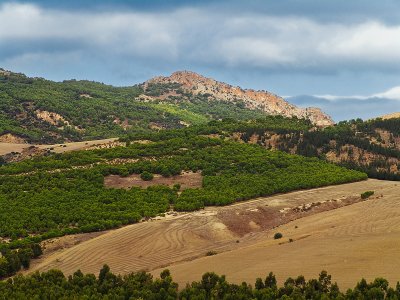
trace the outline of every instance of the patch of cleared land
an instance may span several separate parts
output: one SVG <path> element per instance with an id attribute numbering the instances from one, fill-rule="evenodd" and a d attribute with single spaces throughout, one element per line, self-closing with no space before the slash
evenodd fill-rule
<path id="1" fill-rule="evenodd" d="M 353 287 L 358 280 L 365 276 L 369 280 L 381 275 L 395 284 L 400 278 L 398 271 L 400 267 L 400 185 L 396 182 L 370 180 L 361 182 L 295 192 L 248 201 L 225 207 L 212 207 L 194 213 L 173 214 L 108 232 L 69 248 L 55 252 L 46 256 L 40 261 L 34 262 L 30 271 L 58 268 L 69 275 L 79 268 L 84 272 L 97 273 L 103 264 L 108 263 L 115 273 L 126 273 L 143 269 L 149 270 L 157 276 L 165 266 L 170 269 L 175 280 L 183 287 L 187 281 L 199 280 L 202 274 L 208 271 L 214 271 L 220 274 L 226 274 L 228 280 L 239 283 L 245 280 L 254 284 L 255 277 L 264 277 L 269 271 L 273 271 L 281 282 L 288 277 L 302 274 L 308 277 L 316 277 L 322 269 L 326 269 L 343 288 Z M 359 201 L 359 194 L 367 190 L 375 190 L 375 195 L 368 200 L 349 205 L 350 203 Z M 280 231 L 284 237 L 279 240 L 273 240 L 273 234 Z M 207 251 L 214 251 L 219 254 L 212 256 L 205 256 Z"/>
<path id="2" fill-rule="evenodd" d="M 109 139 L 95 140 L 79 142 L 74 142 L 62 144 L 46 145 L 48 144 L 32 144 L 8 143 L 0 142 L 0 155 L 4 155 L 11 152 L 22 152 L 23 150 L 33 146 L 43 150 L 50 150 L 56 153 L 61 153 L 69 151 L 81 150 L 92 147 L 98 145 L 103 145 L 114 142 L 118 139 L 116 138 L 111 138 Z"/>
<path id="3" fill-rule="evenodd" d="M 117 175 L 110 175 L 105 177 L 104 182 L 105 186 L 109 188 L 123 188 L 127 189 L 133 187 L 137 187 L 146 188 L 150 186 L 157 185 L 163 185 L 171 187 L 176 184 L 180 184 L 182 189 L 193 188 L 197 188 L 202 187 L 202 175 L 199 173 L 189 172 L 185 172 L 179 175 L 168 177 L 164 177 L 158 174 L 154 174 L 154 178 L 149 181 L 145 181 L 140 178 L 140 175 L 134 174 L 124 177 Z"/>

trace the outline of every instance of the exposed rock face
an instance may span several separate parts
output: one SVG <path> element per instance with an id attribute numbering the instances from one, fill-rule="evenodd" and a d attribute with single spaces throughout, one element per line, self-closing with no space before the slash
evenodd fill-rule
<path id="1" fill-rule="evenodd" d="M 39 110 L 35 110 L 37 118 L 57 127 L 62 130 L 65 130 L 64 125 L 67 126 L 71 126 L 77 130 L 78 131 L 83 131 L 83 130 L 76 126 L 71 125 L 69 121 L 67 121 L 64 117 L 57 113 L 53 112 Z"/>
<path id="2" fill-rule="evenodd" d="M 25 144 L 27 142 L 22 138 L 17 136 L 9 133 L 8 133 L 0 136 L 0 142 L 5 143 Z"/>
<path id="3" fill-rule="evenodd" d="M 397 113 L 393 113 L 385 115 L 380 117 L 381 118 L 384 120 L 389 119 L 400 118 L 400 112 L 395 112 Z"/>
<path id="4" fill-rule="evenodd" d="M 25 148 L 20 152 L 13 152 L 6 154 L 2 156 L 2 159 L 8 163 L 18 162 L 23 160 L 30 159 L 34 157 L 41 156 L 45 155 L 48 151 L 32 145 L 30 146 Z"/>
<path id="5" fill-rule="evenodd" d="M 317 108 L 307 108 L 303 109 L 289 103 L 282 98 L 276 95 L 266 91 L 257 91 L 249 89 L 245 90 L 239 87 L 235 87 L 225 83 L 219 82 L 213 79 L 204 77 L 196 73 L 187 71 L 178 71 L 167 77 L 156 77 L 145 83 L 145 87 L 149 83 L 180 83 L 182 89 L 192 92 L 194 94 L 208 94 L 216 99 L 228 101 L 241 100 L 245 103 L 246 107 L 252 109 L 259 109 L 271 115 L 281 115 L 287 117 L 295 117 L 309 119 L 312 123 L 318 126 L 327 126 L 335 124 L 330 117 Z"/>
<path id="6" fill-rule="evenodd" d="M 5 70 L 1 68 L 0 69 L 0 75 L 7 76 L 8 76 L 12 73 L 9 71 Z"/>
<path id="7" fill-rule="evenodd" d="M 68 125 L 69 125 L 68 121 L 67 121 L 60 115 L 56 113 L 52 112 L 37 110 L 36 113 L 37 118 L 38 118 L 51 124 L 57 126 L 61 123 L 59 122 L 65 123 Z"/>

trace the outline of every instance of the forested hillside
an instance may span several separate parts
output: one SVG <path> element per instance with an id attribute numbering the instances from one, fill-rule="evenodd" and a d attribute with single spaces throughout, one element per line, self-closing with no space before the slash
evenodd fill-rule
<path id="1" fill-rule="evenodd" d="M 142 219 L 156 216 L 169 210 L 186 211 L 196 210 L 211 205 L 225 205 L 238 201 L 300 189 L 304 189 L 367 179 L 366 174 L 334 165 L 315 158 L 307 158 L 278 151 L 268 151 L 263 146 L 240 143 L 216 136 L 210 135 L 216 125 L 212 123 L 209 128 L 195 127 L 172 131 L 164 131 L 146 136 L 148 141 L 138 140 L 128 141 L 127 145 L 113 148 L 71 152 L 46 156 L 0 166 L 0 208 L 3 216 L 0 221 L 1 250 L 3 257 L 0 263 L 0 278 L 17 272 L 21 266 L 28 267 L 30 258 L 41 254 L 36 244 L 43 240 L 68 234 L 105 230 L 140 221 Z M 133 174 L 141 174 L 143 180 L 152 180 L 153 174 L 159 174 L 166 178 L 183 172 L 196 172 L 202 175 L 201 187 L 181 190 L 179 185 L 169 187 L 153 185 L 147 188 L 133 187 L 129 189 L 105 188 L 104 178 L 111 174 L 126 176 Z M 308 127 L 306 122 L 294 119 L 289 122 L 282 118 L 269 118 L 259 124 L 284 132 L 288 130 L 301 130 Z M 223 124 L 226 128 L 239 125 L 221 122 L 216 122 L 217 126 Z M 246 122 L 239 126 L 252 126 Z"/>
<path id="2" fill-rule="evenodd" d="M 0 69 L 0 142 L 2 136 L 9 133 L 15 136 L 17 140 L 24 140 L 31 143 L 59 143 L 67 141 L 77 141 L 120 136 L 130 132 L 146 132 L 163 129 L 176 128 L 205 123 L 210 120 L 230 117 L 240 120 L 262 117 L 267 114 L 258 109 L 247 109 L 241 100 L 233 101 L 211 101 L 207 96 L 202 94 L 196 95 L 179 89 L 179 84 L 149 84 L 144 91 L 142 84 L 129 87 L 115 87 L 96 82 L 71 80 L 60 82 L 55 82 L 39 78 L 29 78 L 24 75 L 10 72 Z M 162 95 L 168 92 L 173 88 L 175 96 L 167 99 L 157 100 Z"/>
<path id="3" fill-rule="evenodd" d="M 375 119 L 366 121 L 356 120 L 341 122 L 337 125 L 323 128 L 315 128 L 309 121 L 295 118 L 269 117 L 248 121 L 238 121 L 231 119 L 220 121 L 214 121 L 204 125 L 194 126 L 179 130 L 162 131 L 151 135 L 140 133 L 131 134 L 127 139 L 165 139 L 174 136 L 183 136 L 194 133 L 207 135 L 211 134 L 233 140 L 262 145 L 268 149 L 284 151 L 293 154 L 297 154 L 309 157 L 315 157 L 354 169 L 363 171 L 373 178 L 395 180 L 400 180 L 400 119 Z"/>

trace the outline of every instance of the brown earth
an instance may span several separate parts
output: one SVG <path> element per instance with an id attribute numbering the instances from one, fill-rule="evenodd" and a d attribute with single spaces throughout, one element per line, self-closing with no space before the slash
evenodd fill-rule
<path id="1" fill-rule="evenodd" d="M 97 273 L 103 264 L 107 263 L 115 273 L 126 273 L 143 269 L 150 270 L 157 276 L 163 268 L 168 267 L 172 272 L 174 278 L 183 287 L 187 281 L 199 280 L 204 272 L 213 271 L 227 275 L 228 280 L 239 282 L 243 281 L 254 282 L 256 277 L 264 276 L 270 271 L 274 271 L 280 281 L 287 277 L 302 274 L 308 277 L 315 277 L 322 269 L 326 269 L 343 288 L 352 286 L 363 276 L 370 280 L 377 276 L 384 276 L 393 283 L 398 279 L 400 227 L 400 203 L 399 199 L 400 185 L 394 182 L 373 180 L 302 191 L 262 198 L 225 207 L 209 207 L 201 211 L 190 213 L 169 213 L 164 217 L 158 217 L 151 220 L 107 232 L 97 237 L 44 257 L 40 262 L 34 261 L 29 272 L 59 268 L 68 275 L 80 268 L 83 272 Z M 359 194 L 367 190 L 375 190 L 375 195 L 368 200 L 349 205 L 360 200 Z M 271 237 L 278 231 L 283 233 L 283 239 L 275 240 Z M 205 257 L 207 251 L 216 251 L 218 255 Z M 295 241 L 289 244 L 289 237 Z"/>
<path id="2" fill-rule="evenodd" d="M 62 144 L 47 145 L 41 144 L 12 143 L 0 142 L 0 155 L 4 155 L 8 153 L 15 152 L 21 152 L 26 149 L 32 146 L 45 150 L 49 150 L 56 153 L 61 153 L 69 151 L 80 150 L 86 149 L 92 147 L 107 147 L 107 144 L 114 143 L 119 139 L 115 138 L 110 138 L 108 139 L 97 140 L 78 142 L 74 142 Z"/>
<path id="3" fill-rule="evenodd" d="M 202 175 L 199 173 L 185 172 L 180 175 L 173 176 L 169 177 L 164 177 L 158 174 L 154 174 L 154 178 L 149 181 L 145 181 L 140 178 L 140 175 L 134 174 L 130 175 L 126 177 L 122 177 L 118 175 L 109 175 L 104 178 L 104 183 L 106 187 L 111 188 L 123 188 L 127 189 L 133 187 L 139 187 L 146 188 L 150 186 L 159 185 L 163 185 L 171 187 L 176 184 L 180 184 L 182 189 L 193 188 L 197 188 L 202 187 Z"/>
<path id="4" fill-rule="evenodd" d="M 22 138 L 12 134 L 8 133 L 0 136 L 0 142 L 3 143 L 9 143 L 26 144 L 26 141 Z"/>

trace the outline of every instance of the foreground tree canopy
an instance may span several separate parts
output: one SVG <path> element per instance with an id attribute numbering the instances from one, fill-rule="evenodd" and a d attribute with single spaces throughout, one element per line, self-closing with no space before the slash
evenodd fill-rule
<path id="1" fill-rule="evenodd" d="M 253 286 L 247 283 L 237 284 L 229 283 L 224 276 L 220 276 L 214 273 L 205 273 L 199 281 L 190 283 L 178 290 L 178 284 L 174 282 L 169 271 L 165 270 L 160 274 L 160 278 L 155 279 L 149 274 L 145 272 L 132 273 L 124 276 L 114 275 L 106 264 L 100 271 L 98 276 L 91 274 L 84 274 L 80 271 L 75 272 L 72 276 L 65 277 L 61 271 L 53 270 L 43 273 L 37 273 L 27 276 L 19 275 L 4 282 L 0 282 L 0 299 L 128 299 L 165 300 L 169 299 L 196 300 L 242 299 L 256 300 L 295 299 L 299 300 L 306 299 L 318 300 L 327 299 L 369 299 L 373 300 L 382 299 L 400 299 L 400 286 L 398 282 L 395 288 L 389 287 L 388 281 L 380 277 L 368 284 L 364 278 L 352 289 L 341 291 L 336 283 L 333 283 L 330 275 L 324 271 L 320 273 L 318 279 L 307 280 L 302 276 L 287 279 L 282 286 L 278 285 L 274 274 L 270 273 L 264 278 L 258 278 Z"/>

